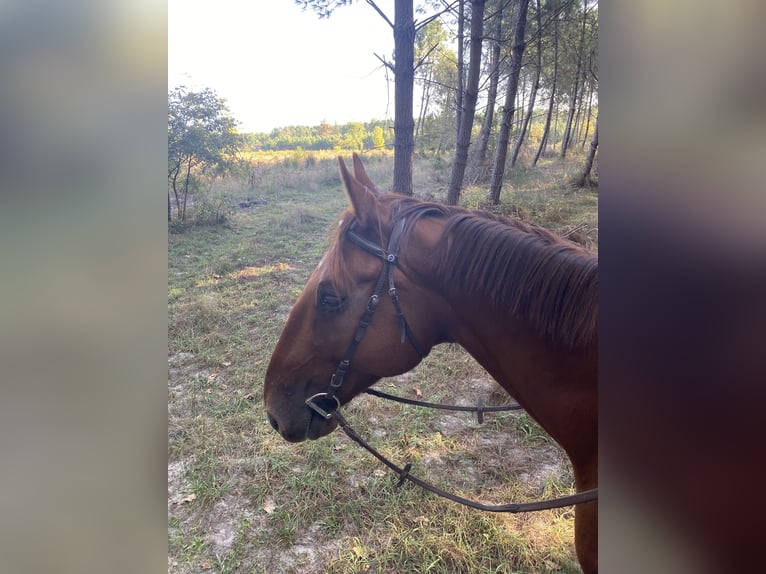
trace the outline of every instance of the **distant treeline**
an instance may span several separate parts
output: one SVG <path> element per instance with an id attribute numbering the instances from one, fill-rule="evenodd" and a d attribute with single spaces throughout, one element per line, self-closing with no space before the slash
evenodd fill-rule
<path id="1" fill-rule="evenodd" d="M 268 133 L 245 134 L 244 138 L 247 146 L 251 151 L 273 151 L 302 149 L 307 150 L 323 150 L 344 149 L 348 150 L 381 149 L 392 145 L 394 136 L 392 121 L 374 120 L 366 123 L 358 122 L 351 122 L 341 125 L 324 122 L 317 126 L 289 126 L 275 129 Z"/>

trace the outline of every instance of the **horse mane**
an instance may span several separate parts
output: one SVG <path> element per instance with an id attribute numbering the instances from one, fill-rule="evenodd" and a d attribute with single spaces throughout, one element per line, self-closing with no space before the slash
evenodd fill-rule
<path id="1" fill-rule="evenodd" d="M 489 213 L 422 201 L 396 194 L 381 194 L 381 203 L 391 203 L 392 218 L 408 217 L 400 252 L 404 252 L 410 231 L 420 219 L 430 217 L 445 219 L 445 230 L 433 254 L 435 272 L 440 278 L 447 293 L 456 296 L 484 298 L 495 309 L 504 314 L 518 316 L 530 326 L 533 332 L 555 344 L 570 348 L 580 347 L 596 338 L 598 313 L 598 257 L 584 248 L 541 227 Z M 339 241 L 354 219 L 345 212 L 338 228 L 331 264 L 341 272 L 344 264 L 337 248 Z M 348 273 L 342 272 L 335 277 L 348 277 Z M 380 245 L 385 244 L 381 229 Z"/>
<path id="2" fill-rule="evenodd" d="M 598 313 L 598 259 L 595 254 L 541 227 L 490 213 L 415 201 L 408 198 L 399 200 L 394 211 L 394 217 L 408 216 L 408 228 L 422 217 L 443 217 L 445 221 L 444 233 L 433 255 L 436 273 L 442 282 L 446 292 L 459 296 L 485 298 L 497 311 L 522 318 L 536 334 L 556 344 L 570 348 L 584 345 L 596 338 Z"/>

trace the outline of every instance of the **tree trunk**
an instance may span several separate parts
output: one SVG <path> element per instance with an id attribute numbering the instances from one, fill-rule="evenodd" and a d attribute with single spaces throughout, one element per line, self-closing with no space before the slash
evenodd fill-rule
<path id="1" fill-rule="evenodd" d="M 597 116 L 594 128 L 594 133 L 583 171 L 575 184 L 579 187 L 585 187 L 591 185 L 590 175 L 594 161 L 598 145 L 598 118 Z"/>
<path id="2" fill-rule="evenodd" d="M 576 70 L 570 97 L 569 107 L 567 115 L 567 119 L 563 136 L 561 142 L 560 156 L 563 160 L 565 158 L 572 129 L 572 124 L 577 103 L 577 97 L 579 89 L 579 79 L 580 69 L 579 64 Z"/>
<path id="3" fill-rule="evenodd" d="M 188 165 L 184 183 L 183 206 L 181 212 L 181 220 L 185 222 L 185 215 L 189 190 L 190 177 L 190 173 L 192 166 L 192 159 L 190 158 L 188 162 Z"/>
<path id="4" fill-rule="evenodd" d="M 422 130 L 430 101 L 430 88 L 432 77 L 432 72 L 429 67 L 427 75 L 424 79 L 420 107 L 420 111 L 415 131 L 415 139 L 417 140 Z"/>
<path id="5" fill-rule="evenodd" d="M 584 133 L 582 138 L 582 142 L 581 149 L 584 149 L 589 133 L 592 116 L 592 99 L 594 91 L 593 83 L 589 82 L 587 111 L 585 128 Z"/>
<path id="6" fill-rule="evenodd" d="M 558 19 L 555 17 L 554 22 L 553 71 L 549 100 L 549 104 L 547 112 L 545 125 L 538 150 L 532 162 L 532 167 L 536 166 L 537 163 L 544 152 L 546 147 L 549 134 L 556 92 L 558 71 Z"/>
<path id="7" fill-rule="evenodd" d="M 584 114 L 583 108 L 585 104 L 585 79 L 581 75 L 581 79 L 578 97 L 578 103 L 569 140 L 568 147 L 572 147 L 579 143 L 580 137 L 580 131 L 582 127 L 582 118 Z"/>
<path id="8" fill-rule="evenodd" d="M 168 188 L 167 199 L 167 212 L 168 222 L 172 222 L 171 212 L 172 214 L 171 207 L 171 203 L 170 188 Z"/>
<path id="9" fill-rule="evenodd" d="M 464 103 L 464 94 L 465 90 L 464 83 L 464 33 L 465 11 L 465 4 L 464 0 L 459 0 L 458 5 L 458 12 L 457 51 L 457 85 L 455 97 L 456 115 L 456 122 L 455 126 L 456 140 L 458 139 L 462 119 Z"/>
<path id="10" fill-rule="evenodd" d="M 561 147 L 560 154 L 561 158 L 564 159 L 569 145 L 572 133 L 572 124 L 579 94 L 583 60 L 582 53 L 584 46 L 587 16 L 587 0 L 583 0 L 583 17 L 577 55 L 577 64 L 571 92 L 567 121 Z"/>
<path id="11" fill-rule="evenodd" d="M 538 31 L 537 34 L 537 42 L 536 71 L 531 90 L 530 98 L 526 115 L 511 155 L 510 168 L 514 167 L 524 140 L 533 114 L 535 101 L 540 80 L 542 65 L 542 38 L 540 29 L 541 27 L 540 1 L 536 0 L 536 18 Z"/>
<path id="12" fill-rule="evenodd" d="M 414 48 L 415 30 L 412 0 L 395 0 L 394 32 L 395 58 L 395 72 L 394 164 L 393 191 L 412 196 L 412 157 L 414 149 L 414 127 L 413 104 L 414 82 Z"/>
<path id="13" fill-rule="evenodd" d="M 464 178 L 473 125 L 478 94 L 478 88 L 481 64 L 484 8 L 486 0 L 471 0 L 470 64 L 464 101 L 465 108 L 461 116 L 461 122 L 456 144 L 455 159 L 453 164 L 447 199 L 447 205 L 457 205 Z"/>
<path id="14" fill-rule="evenodd" d="M 177 186 L 177 180 L 181 167 L 180 161 L 179 164 L 175 167 L 172 179 L 172 187 L 174 194 L 176 202 L 177 212 L 177 219 L 180 218 L 180 211 L 181 213 L 179 196 Z"/>
<path id="15" fill-rule="evenodd" d="M 502 4 L 495 15 L 494 39 L 490 56 L 490 81 L 488 91 L 486 111 L 483 124 L 480 132 L 479 139 L 474 158 L 474 164 L 481 165 L 485 160 L 494 117 L 494 112 L 496 104 L 499 75 L 502 31 Z"/>
<path id="16" fill-rule="evenodd" d="M 521 79 L 521 89 L 517 91 L 517 97 L 514 109 L 519 111 L 519 114 L 514 113 L 514 127 L 511 132 L 512 134 L 514 130 L 518 133 L 523 122 L 524 116 L 524 111 L 526 107 L 527 80 L 526 76 Z"/>
<path id="17" fill-rule="evenodd" d="M 490 199 L 493 204 L 498 204 L 504 175 L 510 132 L 514 110 L 513 106 L 515 101 L 522 59 L 525 47 L 524 41 L 529 0 L 520 0 L 518 13 L 515 24 L 509 76 L 501 122 L 497 141 L 492 178 L 490 189 Z"/>

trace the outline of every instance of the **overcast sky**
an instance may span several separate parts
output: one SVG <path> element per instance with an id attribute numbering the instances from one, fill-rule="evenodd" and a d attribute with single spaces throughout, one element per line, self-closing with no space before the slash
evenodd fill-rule
<path id="1" fill-rule="evenodd" d="M 288 125 L 317 125 L 323 120 L 337 124 L 393 117 L 393 82 L 388 95 L 385 71 L 373 52 L 390 59 L 393 48 L 392 29 L 371 7 L 361 0 L 339 9 L 328 19 L 320 20 L 312 10 L 304 12 L 291 0 L 168 0 L 168 88 L 185 85 L 192 89 L 209 87 L 226 99 L 233 117 L 239 121 L 240 132 L 265 132 Z M 393 0 L 381 0 L 377 3 L 393 21 Z"/>

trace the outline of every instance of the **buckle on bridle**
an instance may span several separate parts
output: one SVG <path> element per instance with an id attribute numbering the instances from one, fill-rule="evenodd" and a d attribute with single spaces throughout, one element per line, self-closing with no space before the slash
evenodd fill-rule
<path id="1" fill-rule="evenodd" d="M 318 393 L 306 399 L 305 404 L 325 419 L 328 420 L 332 418 L 332 412 L 340 408 L 340 401 L 335 395 L 331 396 L 327 393 L 323 392 L 322 393 Z M 319 398 L 333 399 L 337 405 L 328 411 L 319 406 L 315 401 L 315 399 Z"/>

